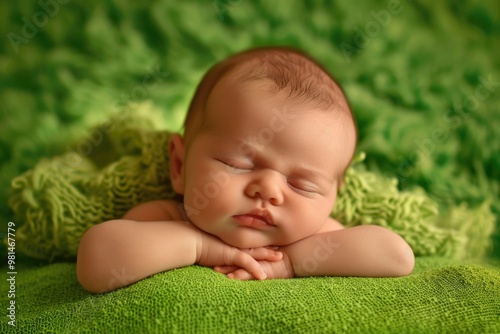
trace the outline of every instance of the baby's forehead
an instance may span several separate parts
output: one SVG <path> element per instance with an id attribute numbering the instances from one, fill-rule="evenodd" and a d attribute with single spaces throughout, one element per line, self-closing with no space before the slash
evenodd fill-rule
<path id="1" fill-rule="evenodd" d="M 312 58 L 298 51 L 279 47 L 253 49 L 232 56 L 211 68 L 202 80 L 192 101 L 185 125 L 187 131 L 190 127 L 195 132 L 209 120 L 207 108 L 211 101 L 217 103 L 229 96 L 230 92 L 220 92 L 223 86 L 226 90 L 228 86 L 220 83 L 230 81 L 233 88 L 256 84 L 266 89 L 268 93 L 287 97 L 287 102 L 296 105 L 305 105 L 336 114 L 347 116 L 355 128 L 355 121 L 342 89 L 328 72 Z M 215 91 L 220 93 L 214 96 Z M 193 127 L 193 123 L 199 125 Z"/>
<path id="2" fill-rule="evenodd" d="M 346 112 L 319 109 L 310 104 L 298 103 L 292 103 L 286 100 L 286 92 L 281 92 L 276 96 L 270 93 L 261 95 L 262 88 L 257 83 L 250 83 L 238 89 L 229 77 L 225 77 L 215 89 L 208 102 L 203 129 L 217 135 L 223 142 L 235 142 L 250 147 L 260 147 L 262 143 L 287 142 L 295 140 L 301 135 L 307 138 L 318 138 L 327 137 L 332 139 L 325 141 L 314 141 L 310 144 L 321 147 L 315 150 L 322 156 L 327 155 L 335 155 L 340 165 L 344 166 L 349 163 L 355 144 L 355 132 L 354 125 Z M 336 146 L 341 145 L 342 149 Z M 308 152 L 310 148 L 305 148 Z"/>
<path id="3" fill-rule="evenodd" d="M 340 89 L 332 89 L 329 93 L 332 100 L 325 102 L 324 98 L 316 98 L 322 93 L 313 91 L 302 92 L 292 91 L 293 88 L 283 86 L 283 87 L 278 86 L 274 80 L 266 76 L 259 76 L 245 68 L 237 68 L 220 79 L 214 87 L 206 102 L 206 107 L 213 105 L 217 105 L 223 100 L 230 99 L 239 94 L 247 96 L 249 100 L 264 99 L 278 101 L 282 103 L 281 108 L 287 108 L 288 112 L 294 112 L 299 113 L 311 111 L 320 111 L 316 116 L 310 115 L 315 118 L 318 114 L 322 116 L 329 116 L 335 119 L 338 118 L 340 122 L 346 122 L 353 117 L 344 95 Z"/>

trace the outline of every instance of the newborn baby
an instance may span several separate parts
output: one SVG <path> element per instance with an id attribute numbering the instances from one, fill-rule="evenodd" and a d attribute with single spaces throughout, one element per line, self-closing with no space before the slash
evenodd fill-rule
<path id="1" fill-rule="evenodd" d="M 262 279 L 310 276 L 372 276 L 376 277 L 409 275 L 413 270 L 414 258 L 411 248 L 399 235 L 379 226 L 361 226 L 346 228 L 330 217 L 345 172 L 354 154 L 357 134 L 354 118 L 341 88 L 325 70 L 311 58 L 299 51 L 282 47 L 266 47 L 249 50 L 232 56 L 211 68 L 199 84 L 186 117 L 184 135 L 174 133 L 170 142 L 170 179 L 180 201 L 160 200 L 143 203 L 132 209 L 121 219 L 104 222 L 89 229 L 80 242 L 77 260 L 77 275 L 82 286 L 94 293 L 109 291 L 138 281 L 156 273 L 193 264 L 211 267 L 233 279 Z"/>

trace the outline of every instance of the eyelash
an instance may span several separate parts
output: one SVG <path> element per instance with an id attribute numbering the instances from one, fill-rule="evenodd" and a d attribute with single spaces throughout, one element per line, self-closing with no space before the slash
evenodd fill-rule
<path id="1" fill-rule="evenodd" d="M 314 194 L 319 192 L 311 187 L 304 185 L 299 185 L 288 182 L 288 185 L 292 188 L 298 191 L 303 192 L 310 194 Z"/>
<path id="2" fill-rule="evenodd" d="M 217 159 L 218 161 L 231 168 L 241 170 L 253 170 L 253 167 L 237 165 L 236 163 L 222 160 L 221 159 Z"/>

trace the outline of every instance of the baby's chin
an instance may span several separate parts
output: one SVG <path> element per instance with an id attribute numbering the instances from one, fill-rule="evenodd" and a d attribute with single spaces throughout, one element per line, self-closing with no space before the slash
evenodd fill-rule
<path id="1" fill-rule="evenodd" d="M 231 246 L 236 247 L 242 249 L 255 248 L 264 247 L 286 246 L 287 244 L 276 242 L 272 242 L 268 240 L 262 239 L 251 239 L 247 238 L 243 239 L 234 238 L 228 236 L 224 237 L 220 236 L 218 237 L 227 244 Z"/>
<path id="2" fill-rule="evenodd" d="M 252 248 L 265 247 L 270 247 L 273 246 L 268 243 L 270 242 L 249 241 L 246 240 L 242 241 L 227 240 L 222 239 L 225 243 L 231 246 L 236 247 L 242 249 Z"/>

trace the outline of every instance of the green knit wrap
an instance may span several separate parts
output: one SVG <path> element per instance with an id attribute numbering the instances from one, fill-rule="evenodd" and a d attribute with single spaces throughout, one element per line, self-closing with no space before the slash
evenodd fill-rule
<path id="1" fill-rule="evenodd" d="M 135 116 L 113 121 L 112 126 L 96 127 L 90 137 L 93 141 L 83 139 L 73 145 L 74 149 L 54 158 L 41 160 L 33 169 L 15 178 L 11 184 L 9 204 L 15 213 L 18 222 L 25 222 L 17 230 L 17 249 L 29 256 L 42 259 L 71 258 L 76 255 L 79 241 L 86 230 L 92 226 L 104 221 L 121 217 L 125 212 L 139 203 L 156 199 L 170 199 L 176 196 L 169 182 L 168 153 L 169 132 L 157 130 L 146 119 Z M 487 203 L 472 209 L 463 205 L 440 210 L 438 203 L 419 190 L 404 192 L 397 190 L 397 180 L 364 169 L 362 153 L 346 173 L 344 186 L 340 192 L 332 215 L 348 226 L 368 224 L 384 226 L 395 231 L 408 241 L 417 256 L 442 255 L 455 258 L 476 257 L 482 256 L 489 248 L 495 221 Z M 76 150 L 85 146 L 87 154 L 77 154 Z"/>
<path id="2" fill-rule="evenodd" d="M 469 208 L 465 204 L 443 208 L 420 189 L 402 192 L 398 190 L 396 178 L 389 178 L 376 173 L 365 170 L 364 166 L 356 163 L 346 171 L 344 187 L 340 190 L 333 216 L 347 226 L 370 224 L 384 226 L 394 231 L 403 237 L 411 246 L 416 256 L 429 256 L 436 255 L 459 259 L 482 257 L 491 247 L 490 237 L 494 230 L 495 218 L 487 202 L 475 208 Z"/>
<path id="3" fill-rule="evenodd" d="M 108 131 L 107 127 L 99 127 L 94 130 L 90 138 L 101 138 L 99 144 L 95 145 L 88 156 L 83 157 L 73 150 L 55 158 L 41 160 L 33 169 L 14 179 L 11 184 L 11 195 L 9 203 L 17 216 L 17 220 L 26 222 L 17 230 L 17 246 L 18 250 L 32 257 L 47 259 L 75 257 L 79 242 L 86 229 L 105 220 L 120 218 L 129 209 L 142 202 L 163 198 L 171 198 L 175 195 L 169 183 L 168 160 L 168 145 L 170 134 L 164 131 L 156 131 L 149 125 L 131 119 L 115 123 L 112 131 Z M 107 160 L 111 162 L 100 168 L 101 163 Z M 85 142 L 81 140 L 75 147 Z"/>

